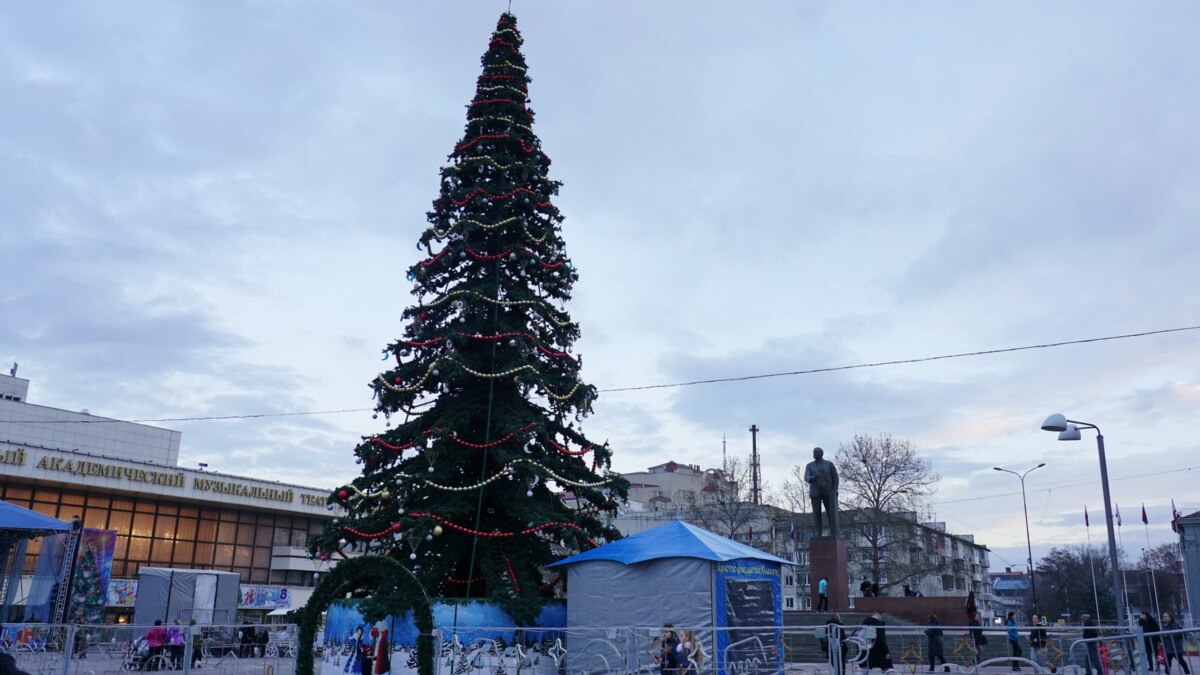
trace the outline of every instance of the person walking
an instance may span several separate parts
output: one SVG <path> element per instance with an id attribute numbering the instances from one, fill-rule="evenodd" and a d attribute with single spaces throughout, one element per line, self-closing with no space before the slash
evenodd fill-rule
<path id="1" fill-rule="evenodd" d="M 1015 659 L 1022 657 L 1023 653 L 1019 641 L 1019 635 L 1014 611 L 1009 611 L 1004 624 L 1007 629 L 1007 638 L 1010 648 L 1010 655 L 1014 658 L 1011 662 L 1011 670 L 1016 672 L 1021 670 L 1020 662 Z"/>
<path id="2" fill-rule="evenodd" d="M 934 671 L 939 659 L 942 665 L 946 665 L 946 660 L 944 654 L 943 632 L 940 622 L 935 614 L 930 613 L 927 618 L 928 628 L 924 631 L 927 638 L 928 645 L 927 649 L 929 661 L 929 673 Z"/>
<path id="3" fill-rule="evenodd" d="M 201 630 L 199 628 L 195 619 L 191 619 L 189 623 L 189 631 L 191 635 L 192 650 L 191 663 L 191 668 L 198 668 L 202 657 L 202 649 L 203 639 Z"/>
<path id="4" fill-rule="evenodd" d="M 862 621 L 862 625 L 872 627 L 875 632 L 875 637 L 868 651 L 867 666 L 867 673 L 874 668 L 878 668 L 884 673 L 894 667 L 886 638 L 885 624 L 879 611 L 874 613 Z"/>
<path id="5" fill-rule="evenodd" d="M 968 622 L 975 618 L 978 610 L 975 593 L 973 590 L 968 592 L 964 606 L 967 616 Z"/>
<path id="6" fill-rule="evenodd" d="M 860 597 L 871 597 L 871 584 L 868 580 L 868 576 L 864 575 L 860 584 Z"/>
<path id="7" fill-rule="evenodd" d="M 972 615 L 968 625 L 972 627 L 971 634 L 972 640 L 975 650 L 976 656 L 975 660 L 976 664 L 982 661 L 984 649 L 988 643 L 987 637 L 982 629 L 981 613 L 977 611 Z"/>
<path id="8" fill-rule="evenodd" d="M 677 675 L 679 667 L 679 654 L 680 640 L 673 628 L 673 624 L 666 624 L 662 631 L 659 652 L 656 659 L 662 675 Z"/>
<path id="9" fill-rule="evenodd" d="M 1085 642 L 1085 660 L 1084 667 L 1085 675 L 1092 675 L 1093 670 L 1099 675 L 1105 675 L 1100 656 L 1099 643 L 1095 641 Z M 1082 636 L 1083 640 L 1094 640 L 1099 637 L 1099 631 L 1096 623 L 1087 612 L 1080 614 L 1081 625 L 1083 626 Z"/>
<path id="10" fill-rule="evenodd" d="M 146 642 L 148 646 L 151 669 L 156 670 L 160 668 L 163 659 L 155 658 L 164 654 L 164 648 L 167 643 L 167 630 L 163 628 L 161 619 L 155 619 L 153 627 L 146 633 Z"/>
<path id="11" fill-rule="evenodd" d="M 1162 644 L 1162 636 L 1156 635 L 1146 635 L 1143 639 L 1148 671 L 1157 673 L 1159 665 L 1157 657 Z M 1141 612 L 1137 622 L 1143 633 L 1158 633 L 1161 629 L 1159 623 L 1147 612 Z"/>
<path id="12" fill-rule="evenodd" d="M 826 577 L 822 577 L 818 584 L 818 606 L 816 611 L 821 612 L 828 611 L 828 600 L 827 596 L 828 580 Z"/>
<path id="13" fill-rule="evenodd" d="M 1045 668 L 1046 664 L 1043 651 L 1048 645 L 1048 636 L 1044 623 L 1036 613 L 1031 616 L 1031 624 L 1032 628 L 1029 634 L 1029 638 L 1031 650 L 1031 660 L 1039 666 Z"/>
<path id="14" fill-rule="evenodd" d="M 1163 645 L 1165 658 L 1164 671 L 1165 675 L 1170 675 L 1171 661 L 1177 661 L 1185 675 L 1191 675 L 1183 645 L 1182 633 L 1173 633 L 1163 637 Z M 1162 631 L 1178 631 L 1183 629 L 1170 612 L 1163 612 L 1162 617 Z"/>
<path id="15" fill-rule="evenodd" d="M 823 649 L 829 653 L 831 665 L 835 654 L 840 654 L 841 662 L 844 668 L 848 651 L 848 644 L 845 640 L 845 633 L 840 615 L 841 614 L 834 612 L 826 623 L 826 636 L 823 642 Z M 832 627 L 837 625 L 837 629 Z"/>

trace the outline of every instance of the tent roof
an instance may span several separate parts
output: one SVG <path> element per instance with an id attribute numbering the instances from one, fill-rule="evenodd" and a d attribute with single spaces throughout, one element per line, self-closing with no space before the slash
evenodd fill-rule
<path id="1" fill-rule="evenodd" d="M 34 537 L 52 533 L 69 531 L 71 527 L 70 523 L 0 500 L 0 532 L 14 533 L 24 537 Z"/>
<path id="2" fill-rule="evenodd" d="M 674 521 L 665 524 L 553 563 L 547 567 L 559 566 L 595 560 L 613 561 L 625 564 L 633 564 L 656 559 L 677 557 L 724 561 L 736 559 L 755 559 L 790 565 L 794 563 L 681 521 Z"/>

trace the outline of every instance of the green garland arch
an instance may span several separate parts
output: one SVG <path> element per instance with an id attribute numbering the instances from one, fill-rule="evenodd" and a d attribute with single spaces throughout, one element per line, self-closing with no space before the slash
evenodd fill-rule
<path id="1" fill-rule="evenodd" d="M 425 591 L 411 571 L 393 558 L 382 556 L 363 556 L 342 561 L 322 579 L 306 605 L 296 612 L 299 629 L 299 639 L 296 673 L 300 675 L 314 675 L 313 643 L 321 616 L 333 601 L 359 591 L 371 590 L 371 599 L 362 606 L 364 617 L 369 622 L 379 621 L 388 615 L 400 615 L 411 609 L 418 630 L 417 647 L 418 675 L 433 675 L 434 657 L 433 633 L 434 625 L 432 605 Z"/>

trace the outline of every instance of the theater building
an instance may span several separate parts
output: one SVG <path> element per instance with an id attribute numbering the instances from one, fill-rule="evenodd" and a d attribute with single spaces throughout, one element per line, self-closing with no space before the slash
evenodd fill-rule
<path id="1" fill-rule="evenodd" d="M 107 621 L 126 621 L 132 613 L 138 570 L 143 566 L 229 571 L 241 575 L 239 619 L 259 620 L 272 611 L 302 606 L 311 593 L 318 574 L 329 570 L 306 555 L 307 540 L 335 515 L 324 507 L 328 490 L 178 466 L 181 432 L 33 404 L 27 401 L 30 381 L 17 377 L 0 373 L 0 500 L 68 521 L 78 517 L 84 527 L 117 531 L 108 592 Z M 25 574 L 33 574 L 38 543 L 32 543 L 25 564 Z"/>

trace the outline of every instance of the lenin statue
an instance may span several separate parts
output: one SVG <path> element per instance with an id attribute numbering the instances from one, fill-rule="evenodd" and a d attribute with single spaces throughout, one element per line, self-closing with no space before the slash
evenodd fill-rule
<path id="1" fill-rule="evenodd" d="M 810 494 L 817 538 L 823 536 L 822 517 L 822 508 L 827 514 L 831 538 L 838 539 L 838 474 L 834 464 L 823 458 L 824 451 L 818 447 L 813 450 L 813 461 L 806 465 L 804 479 L 810 486 Z"/>

